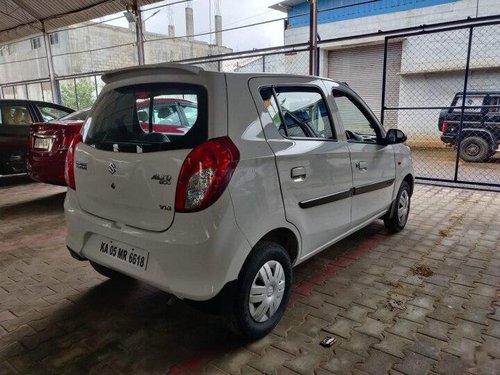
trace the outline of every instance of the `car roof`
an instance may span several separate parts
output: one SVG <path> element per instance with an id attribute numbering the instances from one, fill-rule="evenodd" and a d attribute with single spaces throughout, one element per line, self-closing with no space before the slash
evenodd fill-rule
<path id="1" fill-rule="evenodd" d="M 61 108 L 65 108 L 74 111 L 74 110 L 70 108 L 60 104 L 48 102 L 34 100 L 22 99 L 0 99 L 0 104 L 5 103 L 16 104 L 20 105 L 21 104 L 29 103 L 34 104 L 53 105 Z"/>
<path id="2" fill-rule="evenodd" d="M 198 66 L 186 64 L 166 63 L 161 63 L 159 64 L 150 64 L 139 66 L 133 66 L 115 70 L 110 72 L 104 73 L 101 78 L 106 83 L 118 81 L 129 78 L 143 75 L 145 76 L 157 74 L 173 74 L 202 75 L 229 75 L 238 76 L 246 80 L 252 78 L 267 76 L 271 77 L 308 78 L 314 77 L 319 79 L 331 81 L 344 86 L 348 87 L 347 83 L 330 79 L 329 78 L 305 75 L 280 73 L 261 72 L 257 73 L 237 72 L 226 72 L 208 71 Z"/>
<path id="3" fill-rule="evenodd" d="M 471 90 L 466 92 L 467 95 L 486 95 L 490 94 L 496 95 L 500 95 L 500 91 L 496 90 L 486 91 L 479 91 Z M 463 92 L 459 92 L 455 95 L 463 95 Z"/>

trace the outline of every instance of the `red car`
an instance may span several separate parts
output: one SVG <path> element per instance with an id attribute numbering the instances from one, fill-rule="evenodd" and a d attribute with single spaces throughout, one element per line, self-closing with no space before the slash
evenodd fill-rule
<path id="1" fill-rule="evenodd" d="M 66 185 L 64 175 L 65 161 L 68 148 L 74 136 L 79 133 L 89 110 L 89 109 L 75 112 L 60 119 L 45 123 L 35 123 L 31 125 L 30 130 L 26 158 L 26 169 L 28 174 L 32 179 L 43 182 L 59 185 Z"/>
<path id="2" fill-rule="evenodd" d="M 34 180 L 59 185 L 66 185 L 64 175 L 65 161 L 68 148 L 74 136 L 81 131 L 89 108 L 72 114 L 55 121 L 33 124 L 31 128 L 26 159 L 26 168 L 29 176 Z M 150 124 L 149 99 L 138 99 L 136 103 L 137 109 L 137 118 L 140 128 L 145 132 L 157 132 L 165 134 L 185 134 L 195 122 L 197 117 L 197 104 L 187 100 L 162 98 L 155 99 Z"/>

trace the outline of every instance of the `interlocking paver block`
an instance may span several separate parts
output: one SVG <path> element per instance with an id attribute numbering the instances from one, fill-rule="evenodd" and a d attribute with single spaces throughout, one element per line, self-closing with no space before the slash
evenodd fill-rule
<path id="1" fill-rule="evenodd" d="M 351 335 L 353 328 L 359 326 L 360 324 L 349 319 L 338 317 L 334 323 L 324 328 L 325 331 L 348 339 Z"/>
<path id="2" fill-rule="evenodd" d="M 339 315 L 341 316 L 357 322 L 359 323 L 363 323 L 367 317 L 368 313 L 372 312 L 373 310 L 364 306 L 356 305 L 358 304 L 352 304 L 348 309 L 343 312 L 342 311 Z"/>
<path id="3" fill-rule="evenodd" d="M 398 315 L 401 319 L 402 318 L 418 323 L 424 324 L 425 322 L 425 318 L 428 314 L 432 312 L 432 311 L 427 309 L 415 306 L 409 305 L 408 305 L 405 310 Z"/>
<path id="4" fill-rule="evenodd" d="M 427 295 L 420 295 L 408 301 L 409 306 L 410 305 L 417 306 L 425 309 L 432 310 L 434 309 L 434 306 L 436 299 L 435 297 Z"/>
<path id="5" fill-rule="evenodd" d="M 427 316 L 430 318 L 444 322 L 452 324 L 455 322 L 455 319 L 460 312 L 462 310 L 457 310 L 447 305 L 437 304 L 435 310 Z"/>
<path id="6" fill-rule="evenodd" d="M 481 308 L 479 307 L 469 306 L 467 305 L 462 313 L 458 315 L 459 318 L 473 322 L 481 324 L 486 325 L 488 324 L 488 320 L 487 317 L 493 310 L 492 308 L 488 309 Z"/>
<path id="7" fill-rule="evenodd" d="M 248 363 L 249 366 L 254 368 L 266 374 L 271 374 L 275 372 L 285 361 L 293 358 L 292 355 L 281 350 L 270 347 L 262 356 Z"/>
<path id="8" fill-rule="evenodd" d="M 404 357 L 403 351 L 412 345 L 412 341 L 396 335 L 386 332 L 385 331 L 383 340 L 379 343 L 373 345 L 374 348 L 386 353 L 400 358 Z"/>
<path id="9" fill-rule="evenodd" d="M 240 349 L 238 350 L 232 351 L 227 354 L 221 358 L 216 360 L 212 362 L 213 365 L 229 374 L 240 374 L 240 369 L 249 362 L 254 359 L 258 357 L 256 354 L 245 349 Z"/>
<path id="10" fill-rule="evenodd" d="M 307 350 L 303 350 L 293 359 L 285 362 L 284 366 L 300 374 L 313 374 L 315 368 L 319 367 L 320 363 L 324 362 L 330 359 L 334 354 L 332 349 L 326 348 L 320 348 L 323 350 L 317 350 L 311 351 Z"/>
<path id="11" fill-rule="evenodd" d="M 476 348 L 480 346 L 481 344 L 475 341 L 465 338 L 454 335 L 448 343 L 442 350 L 446 352 L 452 354 L 461 358 L 466 363 L 470 365 L 474 362 L 474 359 Z"/>
<path id="12" fill-rule="evenodd" d="M 397 363 L 401 360 L 396 357 L 380 351 L 375 349 L 370 350 L 368 359 L 364 363 L 355 365 L 357 366 L 355 367 L 367 373 L 376 375 L 386 373 Z"/>
<path id="13" fill-rule="evenodd" d="M 438 359 L 440 350 L 446 345 L 446 342 L 424 335 L 417 333 L 416 338 L 414 345 L 410 350 L 412 351 L 433 359 Z"/>
<path id="14" fill-rule="evenodd" d="M 336 348 L 333 357 L 328 361 L 322 364 L 321 367 L 325 369 L 334 373 L 347 373 L 351 372 L 356 363 L 363 361 L 363 357 L 357 354 L 347 350 L 340 348 Z"/>
<path id="15" fill-rule="evenodd" d="M 382 339 L 383 338 L 382 333 L 384 330 L 388 325 L 371 318 L 367 318 L 361 326 L 355 328 L 356 331 L 360 332 L 373 337 Z"/>
<path id="16" fill-rule="evenodd" d="M 394 366 L 395 369 L 400 371 L 405 374 L 410 375 L 415 375 L 424 374 L 428 373 L 430 369 L 435 365 L 435 361 L 429 358 L 413 352 L 409 352 L 408 354 L 401 363 Z"/>
<path id="17" fill-rule="evenodd" d="M 480 324 L 460 319 L 458 319 L 454 329 L 451 330 L 450 334 L 455 335 L 460 337 L 464 337 L 479 342 L 483 342 L 482 336 L 486 328 L 485 326 Z"/>
<path id="18" fill-rule="evenodd" d="M 440 361 L 438 363 L 436 367 L 436 371 L 437 373 L 446 375 L 451 374 L 462 374 L 466 372 L 466 366 L 462 360 L 457 356 L 446 353 L 441 353 L 440 357 Z"/>
<path id="19" fill-rule="evenodd" d="M 415 340 L 416 336 L 415 335 L 417 331 L 423 325 L 401 318 L 397 318 L 396 323 L 386 331 L 411 340 Z"/>
<path id="20" fill-rule="evenodd" d="M 368 357 L 368 349 L 375 343 L 379 342 L 380 340 L 364 334 L 356 332 L 353 332 L 351 337 L 343 342 L 340 346 L 345 349 L 364 357 Z"/>

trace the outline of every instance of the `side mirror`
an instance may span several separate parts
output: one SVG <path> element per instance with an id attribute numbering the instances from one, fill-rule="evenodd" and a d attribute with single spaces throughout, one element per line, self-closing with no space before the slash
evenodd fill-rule
<path id="1" fill-rule="evenodd" d="M 404 143 L 407 139 L 406 135 L 401 130 L 397 129 L 389 129 L 387 132 L 385 139 L 385 143 L 388 145 L 393 144 Z"/>

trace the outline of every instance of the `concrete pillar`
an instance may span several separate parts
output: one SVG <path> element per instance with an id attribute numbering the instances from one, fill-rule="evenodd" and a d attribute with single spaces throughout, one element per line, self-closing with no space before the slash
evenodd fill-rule
<path id="1" fill-rule="evenodd" d="M 193 8 L 189 6 L 185 8 L 186 28 L 186 35 L 188 38 L 188 40 L 193 40 L 194 29 L 193 12 Z"/>
<path id="2" fill-rule="evenodd" d="M 142 19 L 142 14 L 140 10 L 137 5 L 137 1 L 135 1 L 133 8 L 133 13 L 135 14 L 136 18 L 136 37 L 137 47 L 138 61 L 138 65 L 144 65 L 145 61 L 144 54 L 143 31 L 143 27 L 144 25 Z"/>
<path id="3" fill-rule="evenodd" d="M 173 25 L 168 25 L 168 36 L 171 37 L 175 37 L 175 26 Z"/>
<path id="4" fill-rule="evenodd" d="M 45 31 L 45 27 L 43 23 L 42 22 L 43 35 L 46 52 L 46 56 L 48 64 L 49 76 L 52 95 L 52 101 L 55 102 L 57 98 L 57 101 L 59 104 L 59 95 L 57 95 L 55 76 L 53 64 L 53 59 L 52 55 L 51 46 L 48 33 Z"/>
<path id="5" fill-rule="evenodd" d="M 215 44 L 218 46 L 222 46 L 222 16 L 219 15 L 215 15 Z"/>

